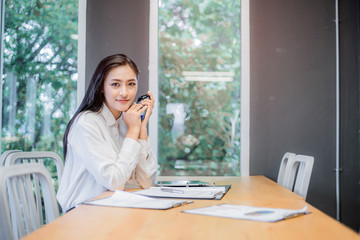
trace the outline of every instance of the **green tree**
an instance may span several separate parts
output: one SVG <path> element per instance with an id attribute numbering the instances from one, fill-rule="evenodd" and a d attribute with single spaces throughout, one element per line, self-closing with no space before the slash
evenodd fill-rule
<path id="1" fill-rule="evenodd" d="M 6 0 L 5 5 L 4 51 L 3 99 L 2 120 L 2 151 L 9 149 L 34 150 L 48 150 L 56 152 L 62 156 L 62 137 L 72 111 L 76 104 L 77 58 L 77 50 L 78 0 L 72 0 L 40 0 L 36 1 L 16 0 Z"/>
<path id="2" fill-rule="evenodd" d="M 180 1 L 174 0 L 162 0 L 159 10 L 159 57 L 159 94 L 160 109 L 159 114 L 159 161 L 161 165 L 161 174 L 168 175 L 239 175 L 240 147 L 239 121 L 232 125 L 240 107 L 240 1 L 226 0 L 222 1 L 210 0 L 199 1 L 191 0 Z M 204 82 L 184 81 L 183 71 L 235 72 L 234 81 L 230 82 Z M 183 103 L 185 114 L 185 130 L 174 139 L 174 115 L 167 110 L 171 103 Z M 184 171 L 175 168 L 175 162 L 181 159 L 187 167 Z M 235 125 L 236 133 L 232 134 Z"/>

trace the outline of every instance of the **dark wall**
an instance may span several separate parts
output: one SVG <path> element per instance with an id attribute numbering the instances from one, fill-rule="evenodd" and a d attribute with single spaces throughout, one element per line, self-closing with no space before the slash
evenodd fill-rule
<path id="1" fill-rule="evenodd" d="M 341 73 L 340 75 L 341 83 L 341 166 L 343 170 L 341 174 L 341 183 L 340 187 L 341 191 L 341 218 L 342 222 L 358 231 L 360 225 L 360 155 L 359 151 L 360 141 L 360 121 L 359 117 L 360 103 L 359 85 L 360 79 L 360 34 L 360 2 L 357 0 L 342 0 L 340 3 L 340 51 Z"/>
<path id="2" fill-rule="evenodd" d="M 251 123 L 250 136 L 250 175 L 262 174 L 276 181 L 281 159 L 285 151 L 314 156 L 315 161 L 307 198 L 308 202 L 335 218 L 336 211 L 335 179 L 336 145 L 336 86 L 335 65 L 336 61 L 335 40 L 335 1 L 321 0 L 288 1 L 284 0 L 250 0 L 251 73 L 250 88 L 250 119 Z M 342 90 L 341 94 L 342 130 L 348 129 L 342 133 L 342 157 L 346 156 L 341 163 L 347 166 L 345 175 L 345 168 L 341 179 L 348 181 L 342 189 L 342 206 L 343 216 L 342 220 L 355 229 L 359 227 L 358 201 L 359 191 L 358 134 L 359 119 L 358 74 L 358 48 L 354 48 L 358 42 L 358 17 L 359 7 L 357 1 L 342 0 L 342 15 L 351 14 L 346 21 L 351 23 L 342 33 L 341 37 L 348 40 L 342 44 L 342 60 L 344 65 L 351 65 L 346 67 L 342 65 L 342 79 Z M 349 219 L 351 210 L 354 217 Z M 353 189 L 352 193 L 348 192 L 349 188 Z M 349 119 L 352 125 L 348 127 Z M 347 206 L 343 203 L 352 204 Z"/>
<path id="3" fill-rule="evenodd" d="M 89 0 L 87 2 L 86 35 L 86 89 L 97 65 L 103 58 L 109 55 L 117 53 L 123 53 L 130 57 L 138 66 L 140 73 L 138 95 L 144 94 L 148 89 L 148 72 L 149 50 L 149 1 L 135 0 L 105 0 L 99 1 Z"/>
<path id="4" fill-rule="evenodd" d="M 251 128 L 250 133 L 250 174 L 264 174 L 272 179 L 276 180 L 282 156 L 286 152 L 315 156 L 315 162 L 307 200 L 333 216 L 335 203 L 335 176 L 333 170 L 335 166 L 335 46 L 334 5 L 327 0 L 317 0 L 292 1 L 276 0 L 271 1 L 261 0 L 251 0 L 250 5 L 251 72 L 250 113 Z"/>

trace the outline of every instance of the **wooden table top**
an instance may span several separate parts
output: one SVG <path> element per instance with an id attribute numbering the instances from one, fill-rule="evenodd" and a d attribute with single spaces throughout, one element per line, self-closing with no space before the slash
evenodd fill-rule
<path id="1" fill-rule="evenodd" d="M 197 179 L 216 183 L 217 185 L 226 184 L 232 184 L 231 190 L 220 200 L 196 200 L 191 204 L 167 210 L 156 210 L 121 208 L 82 205 L 27 236 L 25 240 L 38 239 L 98 239 L 210 239 L 292 239 L 360 239 L 357 233 L 304 201 L 301 197 L 263 176 L 251 176 L 249 177 L 189 177 L 193 179 Z M 252 206 L 280 208 L 299 209 L 307 205 L 311 214 L 273 223 L 249 221 L 182 213 L 183 210 L 220 204 L 222 203 L 235 204 Z M 160 180 L 167 180 L 182 179 L 181 177 L 159 177 Z M 112 192 L 106 192 L 98 197 L 111 196 Z M 127 192 L 135 189 L 128 188 Z"/>

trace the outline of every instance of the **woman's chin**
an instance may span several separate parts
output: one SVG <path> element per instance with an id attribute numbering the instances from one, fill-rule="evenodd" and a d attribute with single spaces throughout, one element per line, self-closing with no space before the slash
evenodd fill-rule
<path id="1" fill-rule="evenodd" d="M 120 108 L 117 109 L 121 112 L 125 112 L 132 106 L 129 104 L 125 106 L 121 106 Z"/>

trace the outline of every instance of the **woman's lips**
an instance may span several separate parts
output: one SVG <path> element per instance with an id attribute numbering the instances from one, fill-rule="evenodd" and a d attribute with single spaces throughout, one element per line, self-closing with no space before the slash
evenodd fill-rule
<path id="1" fill-rule="evenodd" d="M 119 102 L 123 104 L 125 104 L 129 102 L 129 100 L 117 100 L 117 102 Z"/>

